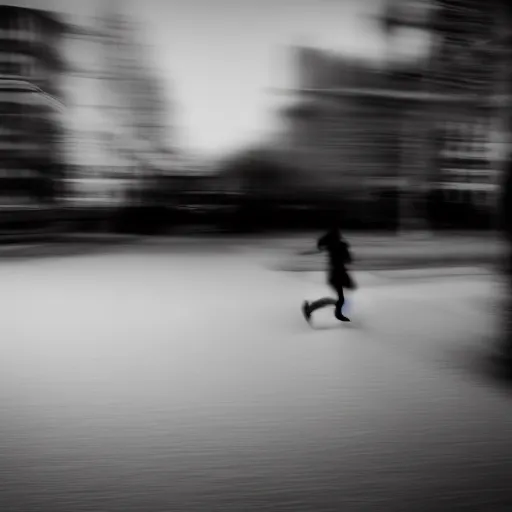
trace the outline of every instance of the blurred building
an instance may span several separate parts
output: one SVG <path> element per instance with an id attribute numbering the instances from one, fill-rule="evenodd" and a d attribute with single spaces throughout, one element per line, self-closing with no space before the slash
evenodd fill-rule
<path id="1" fill-rule="evenodd" d="M 2 40 L 0 55 L 0 77 L 5 78 L 13 78 L 29 81 L 49 94 L 60 97 L 60 90 L 58 77 L 63 70 L 63 61 L 60 48 L 62 39 L 66 26 L 57 15 L 44 11 L 6 5 L 0 5 L 0 36 Z"/>
<path id="2" fill-rule="evenodd" d="M 110 88 L 113 104 L 117 109 L 117 115 L 130 133 L 132 138 L 148 148 L 153 148 L 156 157 L 160 148 L 165 148 L 170 128 L 167 121 L 170 102 L 164 93 L 163 81 L 154 65 L 152 65 L 150 48 L 145 42 L 142 36 L 142 28 L 134 21 L 127 18 L 120 12 L 113 10 L 106 14 L 102 19 L 103 29 L 106 35 L 105 44 L 105 64 L 108 75 L 108 87 Z"/>
<path id="3" fill-rule="evenodd" d="M 116 117 L 110 95 L 109 78 L 105 60 L 106 34 L 102 31 L 101 20 L 93 17 L 88 20 L 80 20 L 80 26 L 71 19 L 72 27 L 66 40 L 64 50 L 71 69 L 65 78 L 65 88 L 68 105 L 67 125 L 68 135 L 66 150 L 66 156 L 70 171 L 66 183 L 66 193 L 67 204 L 72 207 L 86 208 L 109 207 L 117 205 L 125 199 L 127 183 L 133 172 L 133 162 L 119 147 L 119 135 L 122 130 Z"/>
<path id="4" fill-rule="evenodd" d="M 166 107 L 159 80 L 149 66 L 142 49 L 144 45 L 137 40 L 136 26 L 109 5 L 103 12 L 97 12 L 87 23 L 75 24 L 66 46 L 67 57 L 75 69 L 66 78 L 66 88 L 70 104 L 68 159 L 74 172 L 68 181 L 69 203 L 76 206 L 120 206 L 137 200 L 138 192 L 146 187 L 145 179 L 153 179 L 156 174 L 166 172 L 162 167 L 164 160 L 161 149 L 168 128 L 163 117 Z"/>
<path id="5" fill-rule="evenodd" d="M 438 117 L 438 143 L 437 165 L 439 173 L 439 184 L 445 198 L 450 202 L 492 206 L 496 203 L 499 175 L 494 146 L 501 136 L 497 131 L 496 119 L 500 116 L 493 103 L 496 90 L 499 51 L 497 47 L 495 11 L 491 5 L 477 0 L 467 0 L 462 7 L 457 0 L 436 0 L 437 8 L 433 26 L 437 36 L 437 44 L 434 48 L 431 65 L 430 90 L 452 96 L 471 95 L 472 101 L 444 103 Z"/>
<path id="6" fill-rule="evenodd" d="M 287 143 L 294 165 L 302 170 L 301 179 L 306 187 L 346 190 L 363 194 L 368 191 L 368 181 L 396 187 L 401 176 L 400 169 L 404 164 L 404 122 L 409 129 L 419 120 L 415 116 L 423 108 L 414 95 L 420 93 L 420 82 L 414 73 L 396 72 L 392 78 L 393 89 L 390 89 L 389 77 L 380 70 L 363 61 L 311 48 L 295 48 L 297 76 L 296 101 L 285 111 L 287 122 Z M 408 149 L 408 158 L 413 161 L 412 148 L 412 144 Z"/>
<path id="7" fill-rule="evenodd" d="M 495 198 L 499 185 L 499 177 L 493 156 L 492 137 L 493 133 L 492 118 L 486 112 L 482 113 L 480 118 L 470 119 L 466 112 L 465 116 L 459 115 L 457 120 L 446 120 L 440 142 L 439 161 L 439 186 L 448 201 L 458 203 L 472 203 L 491 206 L 495 204 Z"/>
<path id="8" fill-rule="evenodd" d="M 25 205 L 41 206 L 51 204 L 58 198 L 58 185 L 64 169 L 64 159 L 62 150 L 63 132 L 63 114 L 61 78 L 66 66 L 60 52 L 61 42 L 67 27 L 59 17 L 39 10 L 12 6 L 0 5 L 0 111 L 3 121 L 0 127 L 0 191 L 0 205 L 21 207 Z"/>
<path id="9" fill-rule="evenodd" d="M 406 186 L 420 194 L 433 189 L 442 189 L 448 200 L 474 202 L 483 205 L 495 204 L 497 177 L 492 154 L 493 121 L 494 115 L 487 93 L 469 95 L 462 85 L 455 91 L 456 81 L 437 81 L 435 88 L 429 71 L 403 67 L 384 72 L 363 61 L 316 49 L 299 47 L 295 49 L 297 80 L 293 103 L 285 109 L 286 129 L 285 144 L 289 159 L 297 169 L 297 180 L 306 190 L 321 189 L 348 193 L 369 199 L 374 192 Z"/>

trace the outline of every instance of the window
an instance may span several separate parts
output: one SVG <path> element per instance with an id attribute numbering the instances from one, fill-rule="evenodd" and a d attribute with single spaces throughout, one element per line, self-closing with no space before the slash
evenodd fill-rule
<path id="1" fill-rule="evenodd" d="M 16 12 L 12 19 L 11 31 L 11 38 L 14 39 L 20 39 L 21 36 L 22 38 L 22 17 L 24 17 L 20 14 L 22 13 Z"/>
<path id="2" fill-rule="evenodd" d="M 35 69 L 35 60 L 33 57 L 29 56 L 23 56 L 26 57 L 22 60 L 24 61 L 23 66 L 23 75 L 29 78 L 36 78 Z"/>
<path id="3" fill-rule="evenodd" d="M 29 41 L 35 41 L 35 37 L 34 32 L 35 29 L 32 17 L 29 15 L 24 18 L 24 28 L 26 31 L 26 40 Z"/>
<path id="4" fill-rule="evenodd" d="M 0 75 L 21 75 L 21 59 L 25 56 L 10 53 L 6 52 L 2 52 L 0 55 Z"/>
<path id="5" fill-rule="evenodd" d="M 22 13 L 21 13 L 18 18 L 17 37 L 20 40 L 25 40 L 26 38 L 25 33 L 26 35 L 26 17 L 27 16 Z"/>
<path id="6" fill-rule="evenodd" d="M 19 103 L 16 102 L 2 101 L 0 103 L 0 114 L 22 114 L 23 110 L 23 106 Z"/>
<path id="7" fill-rule="evenodd" d="M 31 14 L 20 13 L 20 16 L 18 21 L 17 36 L 18 39 L 24 41 L 32 41 L 31 26 Z"/>
<path id="8" fill-rule="evenodd" d="M 31 17 L 29 22 L 30 30 L 31 38 L 30 36 L 31 41 L 35 42 L 40 41 L 41 37 L 40 36 L 40 27 L 37 19 L 35 19 Z"/>
<path id="9" fill-rule="evenodd" d="M 13 11 L 10 16 L 8 16 L 6 21 L 5 28 L 8 33 L 5 34 L 6 38 L 12 39 L 17 38 L 17 34 L 19 29 L 19 12 Z"/>

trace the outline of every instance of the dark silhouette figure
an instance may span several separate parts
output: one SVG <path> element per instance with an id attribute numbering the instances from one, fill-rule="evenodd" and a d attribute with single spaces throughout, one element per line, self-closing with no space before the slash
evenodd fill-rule
<path id="1" fill-rule="evenodd" d="M 345 301 L 344 289 L 355 289 L 355 284 L 347 270 L 346 266 L 352 262 L 349 246 L 340 234 L 339 229 L 336 227 L 331 229 L 317 241 L 317 247 L 318 251 L 326 251 L 328 255 L 328 283 L 336 292 L 338 297 L 337 300 L 329 297 L 322 298 L 310 303 L 306 300 L 303 304 L 303 313 L 308 322 L 309 322 L 313 312 L 323 307 L 335 305 L 335 317 L 339 320 L 345 322 L 351 321 L 341 312 Z"/>

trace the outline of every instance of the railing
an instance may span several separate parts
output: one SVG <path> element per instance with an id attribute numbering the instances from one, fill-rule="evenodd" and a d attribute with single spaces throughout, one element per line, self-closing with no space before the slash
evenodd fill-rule
<path id="1" fill-rule="evenodd" d="M 484 106 L 495 107 L 509 105 L 512 103 L 512 96 L 501 94 L 492 95 L 474 94 L 437 93 L 426 91 L 403 91 L 388 89 L 380 89 L 343 87 L 341 88 L 321 88 L 317 89 L 305 88 L 280 89 L 276 88 L 271 90 L 277 94 L 288 95 L 293 94 L 311 96 L 338 97 L 348 96 L 359 97 L 378 98 L 394 100 L 406 100 L 420 102 L 424 102 L 456 104 L 476 104 Z"/>
<path id="2" fill-rule="evenodd" d="M 15 92 L 34 93 L 39 95 L 45 102 L 47 104 L 56 110 L 62 113 L 65 109 L 65 106 L 62 101 L 50 95 L 37 86 L 25 80 L 9 79 L 0 79 L 0 92 Z"/>

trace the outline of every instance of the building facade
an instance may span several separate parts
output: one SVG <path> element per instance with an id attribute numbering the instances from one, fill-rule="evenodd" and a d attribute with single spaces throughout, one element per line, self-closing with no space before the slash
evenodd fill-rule
<path id="1" fill-rule="evenodd" d="M 476 99 L 472 102 L 444 108 L 439 117 L 439 145 L 437 158 L 439 174 L 439 185 L 445 199 L 453 203 L 472 204 L 482 207 L 491 207 L 496 204 L 499 179 L 499 165 L 495 149 L 500 137 L 496 121 L 499 115 L 491 100 L 497 94 L 499 46 L 494 6 L 474 0 L 468 0 L 462 5 L 458 0 L 437 0 L 433 3 L 437 6 L 433 25 L 437 38 L 432 57 L 430 90 L 456 96 L 469 93 Z"/>
<path id="2" fill-rule="evenodd" d="M 164 122 L 166 103 L 159 77 L 150 69 L 143 45 L 137 38 L 134 26 L 129 20 L 123 20 L 121 13 L 109 3 L 103 10 L 93 7 L 88 14 L 70 12 L 58 16 L 48 11 L 12 6 L 0 6 L 0 112 L 3 121 L 0 126 L 0 206 L 31 206 L 39 211 L 44 204 L 83 208 L 119 207 L 132 200 L 144 186 L 143 177 L 157 171 L 160 161 L 158 150 L 165 147 L 167 127 Z"/>
<path id="3" fill-rule="evenodd" d="M 338 194 L 368 200 L 387 190 L 406 191 L 412 198 L 408 205 L 425 203 L 425 198 L 437 190 L 442 200 L 489 210 L 495 206 L 499 179 L 493 155 L 494 120 L 495 114 L 487 94 L 466 94 L 462 87 L 455 93 L 451 81 L 444 87 L 432 88 L 428 81 L 430 77 L 415 69 L 388 70 L 385 74 L 367 64 L 313 49 L 299 47 L 295 52 L 298 72 L 295 104 L 286 110 L 288 158 L 298 170 L 299 180 L 306 190 L 322 189 L 334 191 Z M 415 217 L 411 213 L 403 212 L 404 216 Z"/>
<path id="4" fill-rule="evenodd" d="M 404 149 L 404 134 L 411 131 L 404 129 L 404 122 L 409 128 L 415 121 L 413 114 L 422 110 L 422 105 L 415 100 L 414 93 L 419 90 L 419 80 L 412 76 L 395 76 L 394 90 L 389 90 L 389 76 L 363 62 L 309 48 L 297 48 L 298 81 L 295 104 L 286 110 L 288 145 L 294 164 L 305 171 L 304 179 L 308 180 L 307 186 L 347 188 L 364 192 L 368 180 L 378 180 L 383 183 L 397 181 L 397 171 L 402 164 Z M 414 142 L 409 136 L 409 154 Z"/>
<path id="5" fill-rule="evenodd" d="M 66 180 L 66 205 L 75 208 L 97 208 L 118 206 L 125 200 L 127 183 L 133 173 L 133 162 L 120 150 L 117 138 L 120 128 L 115 114 L 108 84 L 108 72 L 105 62 L 105 41 L 106 35 L 102 29 L 101 20 L 92 18 L 88 20 L 69 20 L 71 28 L 63 45 L 63 50 L 72 66 L 69 73 L 64 77 L 64 87 L 67 100 L 67 131 L 66 158 L 69 168 L 69 173 Z"/>
<path id="6" fill-rule="evenodd" d="M 476 112 L 473 117 L 469 117 L 467 112 L 460 114 L 445 122 L 440 137 L 440 146 L 438 156 L 439 178 L 439 187 L 445 199 L 454 203 L 473 203 L 483 206 L 490 206 L 494 205 L 499 186 L 499 173 L 493 157 L 492 137 L 493 133 L 492 118 L 487 110 L 483 110 L 478 118 Z"/>
<path id="7" fill-rule="evenodd" d="M 21 207 L 25 205 L 39 206 L 53 204 L 58 198 L 58 185 L 64 169 L 62 148 L 63 134 L 63 109 L 60 79 L 65 69 L 65 64 L 60 53 L 60 42 L 66 29 L 64 23 L 57 17 L 38 10 L 1 5 L 0 13 L 0 110 L 3 120 L 0 130 L 0 157 L 1 181 L 0 204 Z"/>
<path id="8" fill-rule="evenodd" d="M 142 43 L 137 41 L 135 28 L 131 20 L 125 19 L 120 11 L 111 9 L 110 5 L 86 23 L 82 20 L 80 25 L 75 24 L 66 43 L 67 60 L 74 63 L 74 69 L 66 78 L 66 90 L 69 106 L 69 140 L 67 158 L 73 171 L 67 182 L 68 190 L 68 203 L 75 206 L 106 207 L 118 207 L 134 201 L 140 191 L 147 188 L 144 180 L 146 176 L 151 179 L 161 166 L 160 150 L 164 147 L 164 133 L 167 128 L 160 119 L 166 106 L 159 89 L 161 84 L 146 62 Z"/>

